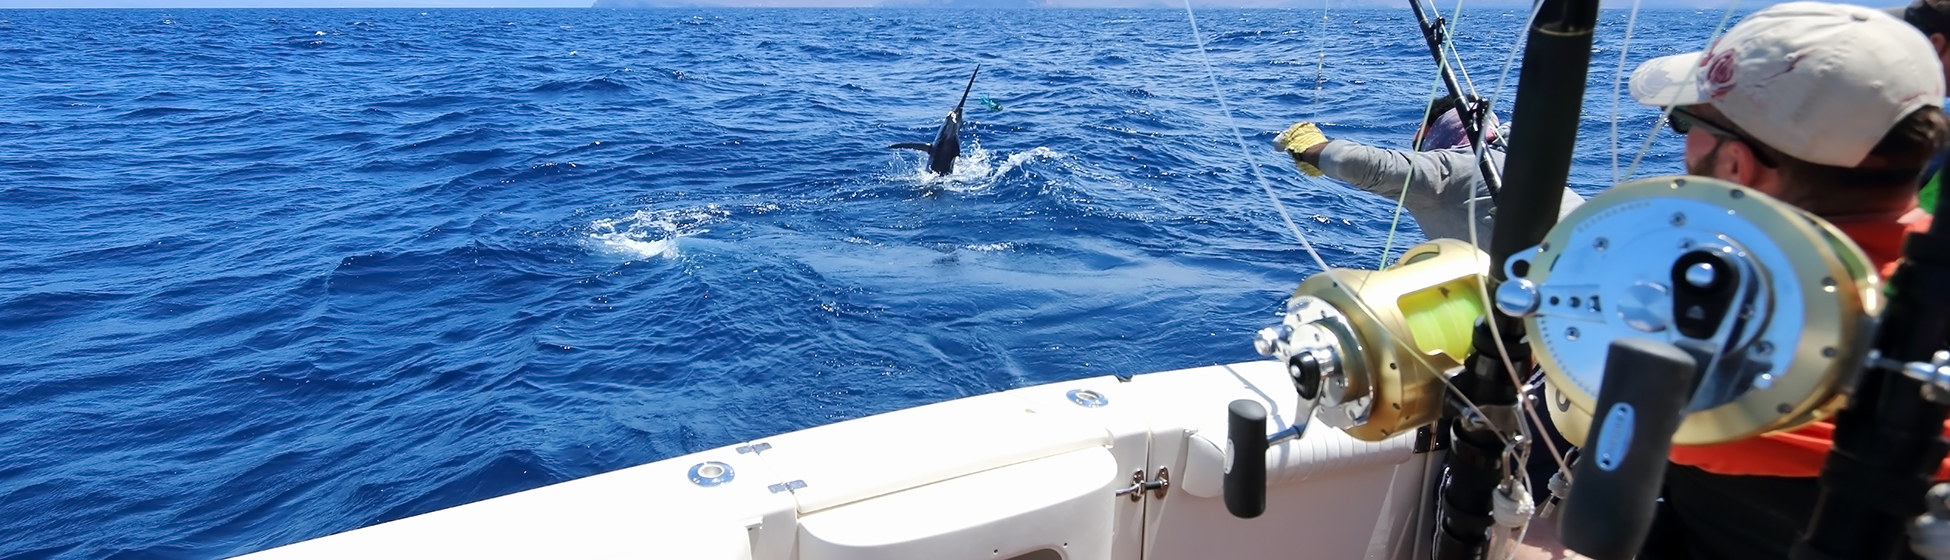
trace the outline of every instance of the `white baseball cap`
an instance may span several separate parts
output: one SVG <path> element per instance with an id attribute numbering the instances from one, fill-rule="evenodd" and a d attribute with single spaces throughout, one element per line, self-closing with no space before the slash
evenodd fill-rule
<path id="1" fill-rule="evenodd" d="M 1921 107 L 1941 107 L 1945 88 L 1943 73 L 1931 43 L 1908 23 L 1873 8 L 1817 2 L 1794 2 L 1775 5 L 1750 14 L 1722 36 L 1706 51 L 1657 58 L 1640 65 L 1629 81 L 1632 98 L 1647 106 L 1710 104 L 1756 140 L 1797 159 L 1845 168 L 1858 166 L 1896 123 Z"/>

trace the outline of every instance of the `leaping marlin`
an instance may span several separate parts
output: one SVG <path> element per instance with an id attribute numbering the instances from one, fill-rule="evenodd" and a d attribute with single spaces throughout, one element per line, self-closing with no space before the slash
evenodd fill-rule
<path id="1" fill-rule="evenodd" d="M 890 145 L 894 149 L 913 149 L 923 151 L 929 154 L 929 168 L 934 172 L 941 175 L 952 174 L 954 161 L 960 154 L 958 130 L 961 123 L 964 105 L 980 68 L 979 63 L 965 89 L 960 101 L 948 115 L 933 144 L 921 143 L 901 143 Z"/>

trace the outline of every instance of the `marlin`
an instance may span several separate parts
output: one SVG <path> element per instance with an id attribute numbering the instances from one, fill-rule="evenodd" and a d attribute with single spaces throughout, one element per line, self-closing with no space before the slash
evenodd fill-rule
<path id="1" fill-rule="evenodd" d="M 952 173 L 954 161 L 960 154 L 958 130 L 962 122 L 963 108 L 976 77 L 979 73 L 980 64 L 971 76 L 960 100 L 953 110 L 948 114 L 933 143 L 901 143 L 890 145 L 891 149 L 913 149 L 929 153 L 929 168 L 937 174 L 946 175 Z"/>

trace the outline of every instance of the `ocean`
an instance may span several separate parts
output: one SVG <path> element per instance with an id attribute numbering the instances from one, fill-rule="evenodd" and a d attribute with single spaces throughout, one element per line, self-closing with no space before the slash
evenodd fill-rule
<path id="1" fill-rule="evenodd" d="M 1196 11 L 1218 89 L 1214 90 L 1184 10 L 726 9 L 591 10 L 0 10 L 0 482 L 0 558 L 222 558 L 760 437 L 970 395 L 1083 377 L 1134 374 L 1257 359 L 1250 334 L 1274 323 L 1285 295 L 1317 268 L 1289 233 L 1254 175 L 1264 176 L 1332 266 L 1372 268 L 1422 237 L 1409 222 L 1389 240 L 1394 203 L 1296 172 L 1269 140 L 1294 120 L 1319 120 L 1330 136 L 1402 148 L 1435 84 L 1434 66 L 1406 9 L 1321 9 Z M 1590 195 L 1613 183 L 1613 153 L 1628 161 L 1649 146 L 1635 176 L 1678 173 L 1680 141 L 1668 132 L 1647 143 L 1656 113 L 1612 96 L 1628 12 L 1604 13 L 1571 186 Z M 1487 96 L 1521 32 L 1521 10 L 1465 10 L 1456 39 L 1471 82 Z M 1721 11 L 1641 13 L 1625 64 L 1702 47 Z M 928 175 L 924 154 L 887 145 L 929 141 L 979 63 L 955 173 Z"/>

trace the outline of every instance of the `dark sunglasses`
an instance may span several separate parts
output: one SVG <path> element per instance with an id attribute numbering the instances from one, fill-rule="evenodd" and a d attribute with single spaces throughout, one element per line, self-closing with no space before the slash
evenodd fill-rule
<path id="1" fill-rule="evenodd" d="M 1720 138 L 1737 140 L 1747 144 L 1750 152 L 1754 154 L 1756 160 L 1765 167 L 1772 168 L 1776 167 L 1774 161 L 1763 151 L 1762 144 L 1746 136 L 1716 124 L 1680 107 L 1673 107 L 1668 122 L 1673 131 L 1682 136 L 1686 135 L 1693 127 L 1698 127 L 1709 134 Z"/>

